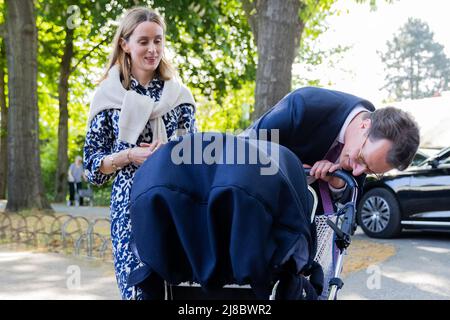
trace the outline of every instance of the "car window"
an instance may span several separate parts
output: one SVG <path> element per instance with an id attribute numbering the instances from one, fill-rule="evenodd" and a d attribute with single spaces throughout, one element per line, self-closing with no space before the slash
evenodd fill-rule
<path id="1" fill-rule="evenodd" d="M 417 153 L 414 157 L 412 161 L 411 166 L 416 166 L 425 161 L 427 158 L 426 156 L 420 153 Z"/>
<path id="2" fill-rule="evenodd" d="M 421 167 L 425 167 L 430 166 L 430 164 L 433 160 L 437 162 L 436 164 L 437 166 L 437 163 L 442 164 L 448 164 L 450 160 L 450 148 L 445 148 L 433 156 L 431 157 L 430 157 L 417 165 L 417 166 Z"/>
<path id="3" fill-rule="evenodd" d="M 445 164 L 450 163 L 450 149 L 445 150 L 447 151 L 440 153 L 442 154 L 438 157 L 439 161 L 440 166 L 441 164 Z"/>
<path id="4" fill-rule="evenodd" d="M 440 164 L 450 164 L 450 157 L 447 157 L 447 158 L 440 161 Z"/>

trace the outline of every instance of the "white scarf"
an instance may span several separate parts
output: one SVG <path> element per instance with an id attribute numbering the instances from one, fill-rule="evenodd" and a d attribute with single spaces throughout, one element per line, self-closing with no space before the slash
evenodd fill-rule
<path id="1" fill-rule="evenodd" d="M 104 110 L 109 109 L 117 109 L 121 110 L 119 120 L 119 139 L 132 144 L 136 144 L 138 137 L 143 131 L 149 119 L 153 137 L 153 141 L 158 140 L 164 143 L 168 141 L 166 130 L 162 117 L 164 115 L 177 106 L 186 103 L 193 105 L 195 108 L 195 101 L 190 91 L 179 79 L 175 77 L 165 82 L 160 100 L 156 102 L 149 97 L 138 93 L 133 90 L 126 90 L 123 86 L 120 80 L 120 74 L 118 65 L 114 65 L 110 70 L 106 79 L 102 81 L 97 89 L 91 102 L 88 123 L 89 126 L 95 115 Z"/>

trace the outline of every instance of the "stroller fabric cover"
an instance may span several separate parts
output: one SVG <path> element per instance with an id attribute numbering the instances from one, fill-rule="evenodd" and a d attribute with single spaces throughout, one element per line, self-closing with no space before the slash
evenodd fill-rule
<path id="1" fill-rule="evenodd" d="M 177 141 L 169 142 L 147 159 L 135 175 L 131 195 L 130 209 L 134 251 L 142 263 L 140 268 L 130 273 L 128 284 L 142 287 L 147 280 L 156 275 L 171 284 L 192 281 L 199 283 L 205 290 L 214 290 L 226 284 L 250 284 L 258 298 L 267 298 L 279 272 L 289 260 L 290 269 L 297 273 L 312 268 L 316 249 L 315 229 L 311 222 L 312 199 L 307 189 L 306 178 L 301 162 L 291 151 L 277 144 L 219 133 L 197 133 L 184 136 Z M 262 174 L 270 167 L 272 172 Z"/>

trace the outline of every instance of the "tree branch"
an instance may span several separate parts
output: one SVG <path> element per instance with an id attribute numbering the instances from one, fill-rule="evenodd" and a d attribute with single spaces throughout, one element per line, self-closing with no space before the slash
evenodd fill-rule
<path id="1" fill-rule="evenodd" d="M 107 38 L 105 38 L 100 42 L 84 55 L 80 58 L 74 66 L 74 67 L 70 69 L 70 73 L 73 73 L 80 64 L 86 59 L 96 50 L 103 44 L 109 40 L 108 36 Z"/>

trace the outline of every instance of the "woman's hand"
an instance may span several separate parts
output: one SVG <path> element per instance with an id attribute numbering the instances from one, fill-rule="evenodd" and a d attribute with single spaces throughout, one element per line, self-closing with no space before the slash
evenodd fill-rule
<path id="1" fill-rule="evenodd" d="M 142 165 L 142 163 L 158 149 L 162 144 L 160 141 L 155 141 L 150 144 L 146 143 L 140 143 L 138 147 L 135 147 L 130 150 L 129 154 L 129 158 L 132 163 L 138 166 Z"/>

